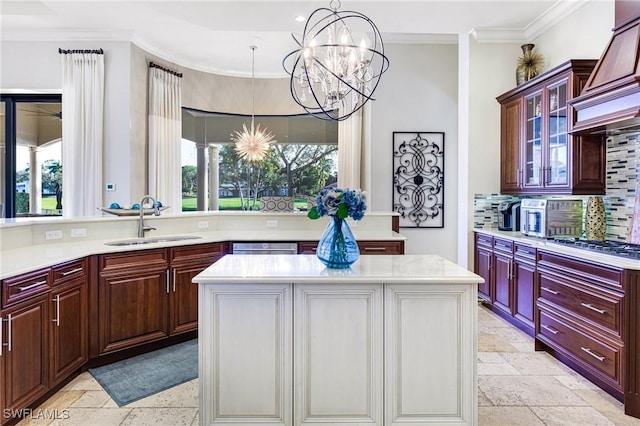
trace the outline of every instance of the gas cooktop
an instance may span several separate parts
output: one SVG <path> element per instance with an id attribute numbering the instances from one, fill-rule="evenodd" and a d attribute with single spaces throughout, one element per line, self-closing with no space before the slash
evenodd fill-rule
<path id="1" fill-rule="evenodd" d="M 640 245 L 617 241 L 605 241 L 585 240 L 573 238 L 558 238 L 553 240 L 553 242 L 574 247 L 603 253 L 633 259 L 640 259 Z"/>

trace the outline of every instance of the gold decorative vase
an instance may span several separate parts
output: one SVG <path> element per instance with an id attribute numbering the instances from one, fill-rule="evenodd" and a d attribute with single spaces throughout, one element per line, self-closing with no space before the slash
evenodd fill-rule
<path id="1" fill-rule="evenodd" d="M 528 81 L 534 77 L 540 74 L 544 61 L 544 59 L 540 53 L 532 51 L 536 45 L 528 43 L 521 46 L 523 54 L 518 58 L 516 72 L 516 82 L 518 86 Z"/>
<path id="2" fill-rule="evenodd" d="M 604 203 L 602 197 L 597 196 L 593 196 L 588 199 L 586 210 L 586 219 L 585 223 L 586 239 L 591 240 L 604 241 L 606 234 L 606 219 Z"/>

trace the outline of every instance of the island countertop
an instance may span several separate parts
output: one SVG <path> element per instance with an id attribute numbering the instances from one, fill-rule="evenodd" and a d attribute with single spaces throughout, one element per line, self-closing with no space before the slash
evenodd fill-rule
<path id="1" fill-rule="evenodd" d="M 324 266 L 315 255 L 227 255 L 196 276 L 193 281 L 197 283 L 274 283 L 278 282 L 319 283 L 344 282 L 346 278 L 351 283 L 411 283 L 480 283 L 484 281 L 481 277 L 439 256 L 433 255 L 362 255 L 349 269 L 331 269 Z"/>

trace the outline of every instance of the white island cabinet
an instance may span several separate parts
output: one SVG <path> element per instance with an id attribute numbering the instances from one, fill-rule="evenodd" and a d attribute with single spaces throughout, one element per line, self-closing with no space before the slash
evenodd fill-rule
<path id="1" fill-rule="evenodd" d="M 440 257 L 431 255 L 363 256 L 348 270 L 327 269 L 312 255 L 227 255 L 194 278 L 199 285 L 199 345 L 200 425 L 307 425 L 477 425 L 476 355 L 477 351 L 477 285 L 482 278 Z"/>

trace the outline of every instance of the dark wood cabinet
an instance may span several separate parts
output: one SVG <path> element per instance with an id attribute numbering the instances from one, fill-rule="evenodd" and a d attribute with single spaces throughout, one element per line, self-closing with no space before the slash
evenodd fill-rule
<path id="1" fill-rule="evenodd" d="M 532 335 L 534 334 L 534 280 L 536 272 L 535 263 L 535 257 L 536 249 L 525 244 L 515 243 L 511 240 L 491 236 L 476 232 L 475 237 L 474 272 L 485 279 L 485 283 L 479 285 L 479 296 L 484 299 L 488 307 L 524 331 Z"/>
<path id="2" fill-rule="evenodd" d="M 495 299 L 494 279 L 493 268 L 493 237 L 482 233 L 475 233 L 474 244 L 474 272 L 479 275 L 484 279 L 484 283 L 479 284 L 478 289 L 478 295 L 489 305 L 491 305 Z"/>
<path id="3" fill-rule="evenodd" d="M 493 304 L 494 307 L 501 310 L 508 315 L 512 315 L 513 284 L 511 279 L 512 255 L 496 251 L 495 250 L 493 256 L 495 268 L 495 296 Z"/>
<path id="4" fill-rule="evenodd" d="M 404 254 L 404 243 L 403 239 L 398 241 L 357 241 L 361 254 L 366 255 L 393 255 Z M 315 254 L 318 243 L 318 241 L 304 241 L 298 243 L 298 254 Z"/>
<path id="5" fill-rule="evenodd" d="M 507 194 L 533 194 L 542 193 L 565 194 L 603 194 L 605 190 L 605 165 L 606 161 L 604 139 L 596 135 L 580 135 L 571 133 L 575 118 L 575 112 L 568 101 L 579 95 L 597 60 L 571 60 L 498 97 L 498 101 L 501 105 L 501 192 Z"/>
<path id="6" fill-rule="evenodd" d="M 53 282 L 53 288 L 50 295 L 50 299 L 52 314 L 50 340 L 50 386 L 56 385 L 85 364 L 88 359 L 88 299 L 87 295 L 88 283 L 87 260 L 81 260 L 52 268 Z"/>
<path id="7" fill-rule="evenodd" d="M 99 333 L 100 353 L 103 354 L 162 339 L 168 337 L 168 296 L 170 289 L 167 254 L 165 249 L 158 249 L 105 255 L 100 256 L 100 268 L 98 288 Z"/>
<path id="8" fill-rule="evenodd" d="M 191 281 L 194 277 L 219 259 L 225 254 L 224 243 L 215 243 L 192 246 L 184 246 L 170 249 L 171 289 L 169 300 L 169 334 L 172 335 L 198 329 L 198 286 Z"/>
<path id="9" fill-rule="evenodd" d="M 504 102 L 501 106 L 500 154 L 501 166 L 500 182 L 501 186 L 501 192 L 506 193 L 517 193 L 520 189 L 520 184 L 522 179 L 521 174 L 520 160 L 521 120 L 522 98 L 517 96 L 516 98 Z"/>
<path id="10" fill-rule="evenodd" d="M 198 326 L 198 285 L 191 283 L 194 277 L 225 254 L 225 243 L 212 243 L 168 248 L 119 253 L 99 256 L 98 308 L 99 312 L 98 321 L 99 347 L 96 356 L 118 351 L 151 342 L 163 340 L 171 336 L 197 330 Z"/>
<path id="11" fill-rule="evenodd" d="M 625 283 L 623 270 L 540 250 L 537 258 L 538 278 L 536 285 L 536 308 L 538 312 L 539 320 L 536 324 L 536 348 L 549 351 L 610 393 L 622 400 L 626 398 L 624 378 L 625 360 L 635 365 L 637 355 L 627 351 L 624 333 Z"/>
<path id="12" fill-rule="evenodd" d="M 2 324 L 3 347 L 0 359 L 4 365 L 4 376 L 1 385 L 4 389 L 4 397 L 3 414 L 5 409 L 11 413 L 28 406 L 48 390 L 49 382 L 48 370 L 49 362 L 47 349 L 50 317 L 49 310 L 49 293 L 44 293 L 14 305 L 2 312 L 3 326 Z"/>

